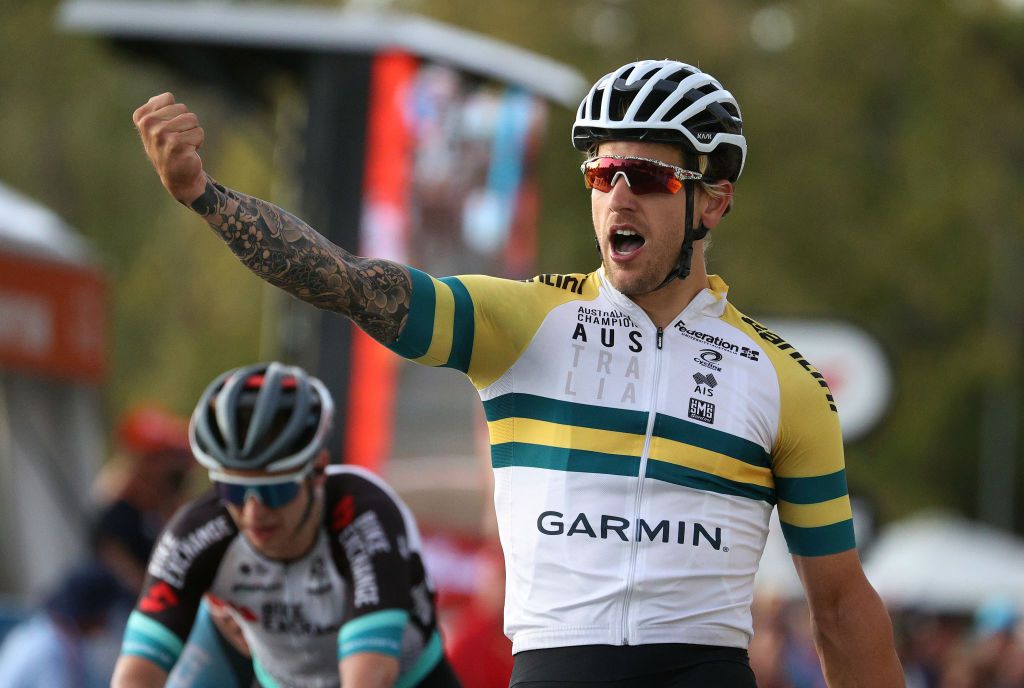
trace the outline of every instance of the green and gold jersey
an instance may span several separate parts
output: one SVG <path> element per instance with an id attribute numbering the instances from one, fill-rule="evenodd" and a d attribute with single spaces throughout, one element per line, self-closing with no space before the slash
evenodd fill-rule
<path id="1" fill-rule="evenodd" d="M 829 555 L 855 547 L 840 430 L 834 402 L 823 377 L 787 342 L 727 303 L 727 285 L 716 275 L 669 326 L 660 330 L 636 304 L 612 287 L 600 271 L 585 275 L 545 275 L 522 283 L 477 275 L 436 279 L 413 269 L 412 309 L 402 335 L 389 347 L 402 356 L 427 365 L 456 368 L 469 376 L 483 400 L 489 426 L 499 531 L 508 567 L 505 622 L 516 651 L 583 644 L 691 643 L 746 647 L 752 632 L 750 613 L 754 577 L 767 535 L 770 512 L 776 504 L 791 553 L 803 556 Z"/>

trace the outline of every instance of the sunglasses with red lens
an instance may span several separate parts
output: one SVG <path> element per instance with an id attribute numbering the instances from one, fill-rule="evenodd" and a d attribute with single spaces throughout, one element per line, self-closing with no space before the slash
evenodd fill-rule
<path id="1" fill-rule="evenodd" d="M 223 503 L 242 508 L 250 494 L 266 507 L 273 509 L 279 508 L 291 502 L 299 494 L 301 481 L 293 481 L 265 484 L 243 484 L 214 481 L 213 485 L 217 495 Z"/>
<path id="2" fill-rule="evenodd" d="M 700 180 L 704 177 L 699 173 L 653 159 L 630 156 L 605 155 L 588 159 L 581 165 L 586 187 L 607 193 L 611 191 L 620 174 L 633 193 L 639 195 L 654 193 L 674 194 L 682 188 L 684 180 Z"/>

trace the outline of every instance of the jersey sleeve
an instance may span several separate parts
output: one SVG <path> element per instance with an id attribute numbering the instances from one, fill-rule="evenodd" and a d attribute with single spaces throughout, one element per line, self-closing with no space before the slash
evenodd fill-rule
<path id="1" fill-rule="evenodd" d="M 484 388 L 499 378 L 519 357 L 552 307 L 573 299 L 579 299 L 585 288 L 596 293 L 596 282 L 585 275 L 558 276 L 564 281 L 561 288 L 536 280 L 523 282 L 480 275 L 449 277 L 438 279 L 413 268 L 408 268 L 413 283 L 409 315 L 401 335 L 388 346 L 392 351 L 415 362 L 431 366 L 454 368 L 468 375 L 478 389 Z"/>
<path id="2" fill-rule="evenodd" d="M 348 474 L 334 479 L 343 486 L 332 508 L 332 530 L 337 531 L 334 538 L 335 564 L 346 582 L 346 614 L 339 631 L 338 646 L 338 661 L 355 653 L 372 652 L 399 658 L 403 645 L 403 638 L 414 604 L 411 591 L 413 581 L 423 578 L 422 565 L 410 550 L 410 537 L 419 537 L 414 533 L 410 534 L 404 511 L 387 491 L 360 475 Z"/>
<path id="3" fill-rule="evenodd" d="M 821 556 L 845 551 L 855 547 L 851 506 L 848 492 L 841 430 L 835 403 L 823 376 L 816 370 L 790 345 L 780 340 L 781 358 L 777 365 L 780 389 L 780 412 L 778 433 L 772 455 L 772 462 L 780 522 L 790 553 L 801 556 Z"/>
<path id="4" fill-rule="evenodd" d="M 181 653 L 203 595 L 211 585 L 224 552 L 237 530 L 226 511 L 211 493 L 179 509 L 162 533 L 150 558 L 141 595 L 126 624 L 121 654 L 138 656 L 148 659 L 169 673 Z"/>

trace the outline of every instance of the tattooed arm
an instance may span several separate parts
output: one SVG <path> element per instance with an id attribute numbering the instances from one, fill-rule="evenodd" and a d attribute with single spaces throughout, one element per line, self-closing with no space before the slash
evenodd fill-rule
<path id="1" fill-rule="evenodd" d="M 198 152 L 205 138 L 196 116 L 184 104 L 176 103 L 172 94 L 165 93 L 152 98 L 134 113 L 133 118 L 147 153 L 165 187 L 180 202 L 199 213 L 244 264 L 263 279 L 320 308 L 332 310 L 348 317 L 378 341 L 390 344 L 401 332 L 408 314 L 411 292 L 411 281 L 406 268 L 388 261 L 356 257 L 330 242 L 298 218 L 267 202 L 227 189 L 213 181 L 204 171 Z"/>
<path id="2" fill-rule="evenodd" d="M 263 279 L 320 308 L 334 311 L 347 316 L 378 341 L 388 343 L 397 338 L 403 327 L 408 313 L 412 283 L 405 268 L 390 261 L 356 257 L 327 240 L 300 219 L 272 204 L 225 188 L 207 176 L 203 194 L 190 203 L 190 207 L 205 219 L 243 264 Z"/>

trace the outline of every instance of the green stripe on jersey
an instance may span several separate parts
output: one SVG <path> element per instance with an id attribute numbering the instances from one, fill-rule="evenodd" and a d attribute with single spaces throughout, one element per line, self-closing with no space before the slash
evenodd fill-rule
<path id="1" fill-rule="evenodd" d="M 437 665 L 443 657 L 443 648 L 440 635 L 435 631 L 415 663 L 408 671 L 399 677 L 395 684 L 395 688 L 411 688 L 419 684 Z"/>
<path id="2" fill-rule="evenodd" d="M 774 490 L 762 486 L 734 481 L 712 474 L 690 468 L 649 458 L 646 470 L 646 477 L 669 483 L 721 494 L 742 497 L 766 502 L 773 505 L 776 501 Z"/>
<path id="3" fill-rule="evenodd" d="M 782 530 L 791 554 L 801 556 L 820 556 L 834 554 L 852 549 L 856 547 L 852 518 L 826 526 L 807 528 L 794 526 L 781 522 Z"/>
<path id="4" fill-rule="evenodd" d="M 517 442 L 511 442 L 491 445 L 492 467 L 496 469 L 511 467 L 530 467 L 571 472 L 591 473 L 635 477 L 639 474 L 640 457 L 604 453 Z"/>
<path id="5" fill-rule="evenodd" d="M 620 409 L 562 401 L 525 393 L 510 393 L 483 402 L 487 420 L 491 422 L 511 417 L 525 418 L 550 422 L 566 425 L 641 435 L 645 435 L 648 416 L 647 412 Z"/>
<path id="6" fill-rule="evenodd" d="M 138 611 L 132 611 L 126 625 L 121 654 L 139 656 L 150 660 L 169 673 L 183 650 L 183 641 L 163 625 Z"/>
<path id="7" fill-rule="evenodd" d="M 374 652 L 397 657 L 401 655 L 403 633 L 409 619 L 409 613 L 405 610 L 393 609 L 374 612 L 348 622 L 340 629 L 338 639 L 338 657 L 339 661 L 345 657 L 360 652 Z"/>
<path id="8" fill-rule="evenodd" d="M 409 315 L 402 333 L 396 340 L 386 345 L 397 354 L 406 358 L 415 359 L 426 354 L 432 341 L 436 306 L 436 295 L 432 278 L 424 272 L 408 267 L 412 285 Z"/>
<path id="9" fill-rule="evenodd" d="M 774 477 L 777 493 L 780 500 L 796 504 L 814 504 L 842 497 L 848 494 L 845 469 L 822 476 L 796 478 Z"/>
<path id="10" fill-rule="evenodd" d="M 280 684 L 278 683 L 256 659 L 253 659 L 253 667 L 256 678 L 261 688 L 281 688 Z"/>
<path id="11" fill-rule="evenodd" d="M 540 420 L 568 426 L 583 427 L 643 436 L 646 432 L 648 412 L 621 409 L 568 402 L 525 393 L 509 393 L 483 402 L 487 419 L 491 422 L 512 417 Z M 760 445 L 742 438 L 663 414 L 657 414 L 653 435 L 724 455 L 761 468 L 770 468 L 770 456 Z"/>
<path id="12" fill-rule="evenodd" d="M 449 358 L 444 367 L 456 369 L 468 374 L 475 331 L 475 320 L 473 303 L 468 291 L 461 281 L 455 277 L 447 277 L 439 280 L 451 289 L 454 299 L 452 346 Z"/>
<path id="13" fill-rule="evenodd" d="M 663 414 L 657 414 L 653 434 L 662 438 L 701 448 L 733 458 L 758 467 L 770 468 L 770 456 L 760 445 L 745 439 L 711 428 L 706 427 Z"/>

